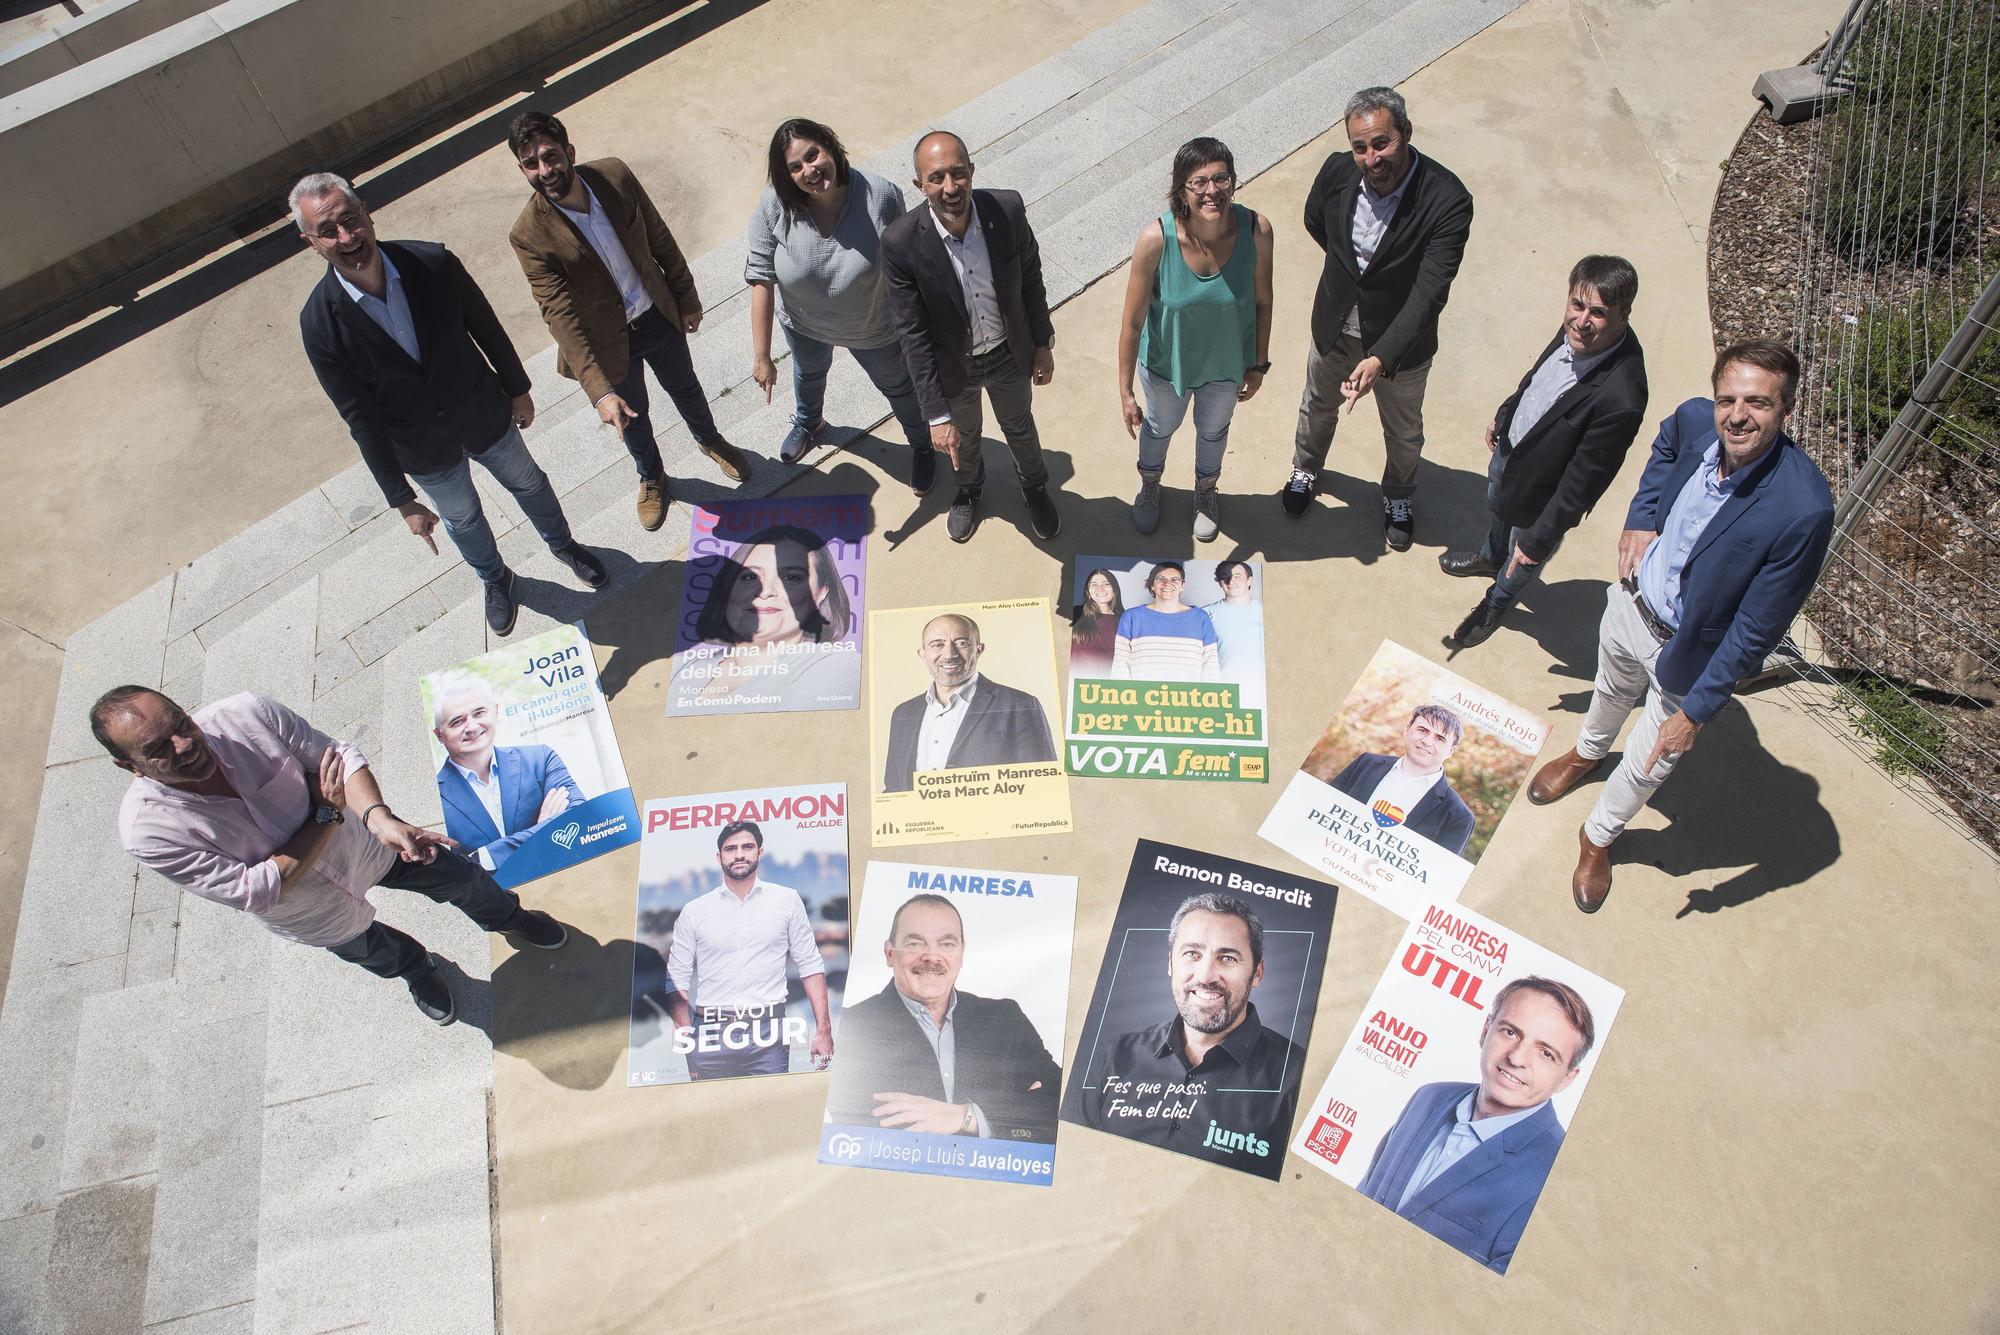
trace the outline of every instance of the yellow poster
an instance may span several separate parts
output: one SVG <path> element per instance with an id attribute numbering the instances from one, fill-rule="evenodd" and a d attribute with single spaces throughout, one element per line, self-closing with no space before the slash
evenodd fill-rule
<path id="1" fill-rule="evenodd" d="M 1062 720 L 1050 604 L 1045 598 L 870 611 L 868 676 L 873 790 L 872 841 L 876 847 L 1071 831 L 1069 795 L 1052 723 Z"/>

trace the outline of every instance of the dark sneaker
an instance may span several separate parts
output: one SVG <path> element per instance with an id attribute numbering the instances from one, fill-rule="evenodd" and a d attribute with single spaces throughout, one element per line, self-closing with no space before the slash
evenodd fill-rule
<path id="1" fill-rule="evenodd" d="M 927 447 L 912 451 L 911 488 L 917 497 L 926 496 L 934 486 L 937 469 L 937 453 L 934 448 Z"/>
<path id="2" fill-rule="evenodd" d="M 979 493 L 970 488 L 960 487 L 949 509 L 947 517 L 947 535 L 955 543 L 964 543 L 972 537 L 978 525 L 977 509 Z"/>
<path id="3" fill-rule="evenodd" d="M 796 464 L 812 448 L 819 443 L 820 434 L 823 429 L 823 423 L 815 423 L 809 426 L 795 423 L 782 442 L 780 449 L 780 460 L 787 464 Z"/>
<path id="4" fill-rule="evenodd" d="M 601 559 L 579 543 L 573 542 L 563 548 L 554 550 L 553 555 L 567 567 L 584 583 L 592 589 L 602 589 L 608 582 L 608 573 Z"/>
<path id="5" fill-rule="evenodd" d="M 567 929 L 545 912 L 537 910 L 524 910 L 514 926 L 507 929 L 505 934 L 518 943 L 539 949 L 550 950 L 560 948 L 567 940 Z"/>
<path id="6" fill-rule="evenodd" d="M 439 1026 L 447 1026 L 455 1022 L 456 1016 L 454 999 L 438 969 L 435 955 L 427 955 L 427 965 L 421 972 L 406 977 L 405 981 L 413 1001 L 421 1012 Z"/>
<path id="7" fill-rule="evenodd" d="M 1468 649 L 1484 642 L 1496 631 L 1507 609 L 1483 598 L 1444 641 L 1445 646 L 1457 650 Z"/>
<path id="8" fill-rule="evenodd" d="M 719 436 L 711 440 L 700 444 L 701 451 L 716 463 L 721 472 L 732 482 L 742 482 L 749 474 L 750 466 L 743 453 L 723 438 Z"/>
<path id="9" fill-rule="evenodd" d="M 1463 577 L 1474 577 L 1489 578 L 1499 573 L 1499 567 L 1475 550 L 1452 550 L 1441 553 L 1438 559 L 1441 570 L 1448 575 Z"/>
<path id="10" fill-rule="evenodd" d="M 1295 468 L 1280 495 L 1285 512 L 1292 517 L 1304 516 L 1309 506 L 1316 487 L 1316 474 L 1307 470 Z"/>
<path id="11" fill-rule="evenodd" d="M 1061 525 L 1060 515 L 1055 504 L 1046 487 L 1036 487 L 1025 490 L 1025 498 L 1033 532 L 1037 539 L 1046 541 L 1058 535 Z"/>
<path id="12" fill-rule="evenodd" d="M 1140 486 L 1132 502 L 1132 521 L 1137 532 L 1143 535 L 1149 535 L 1155 532 L 1159 526 L 1161 514 L 1161 472 L 1140 469 Z"/>
<path id="13" fill-rule="evenodd" d="M 1396 551 L 1407 551 L 1413 542 L 1414 509 L 1409 499 L 1385 500 L 1385 538 L 1389 548 Z"/>
<path id="14" fill-rule="evenodd" d="M 513 595 L 514 576 L 511 570 L 505 570 L 499 580 L 487 583 L 485 587 L 485 616 L 490 628 L 499 636 L 510 634 L 516 623 L 518 607 Z"/>

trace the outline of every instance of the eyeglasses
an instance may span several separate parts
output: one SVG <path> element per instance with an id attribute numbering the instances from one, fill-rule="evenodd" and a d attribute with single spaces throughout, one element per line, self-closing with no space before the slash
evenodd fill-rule
<path id="1" fill-rule="evenodd" d="M 1199 193 L 1212 189 L 1218 191 L 1226 191 L 1233 187 L 1234 179 L 1232 174 L 1222 173 L 1211 176 L 1200 176 L 1188 178 L 1185 183 L 1186 188 L 1192 192 Z"/>

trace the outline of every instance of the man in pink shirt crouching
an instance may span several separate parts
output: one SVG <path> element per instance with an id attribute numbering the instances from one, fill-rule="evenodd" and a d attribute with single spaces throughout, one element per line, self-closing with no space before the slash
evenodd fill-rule
<path id="1" fill-rule="evenodd" d="M 284 705 L 252 692 L 234 694 L 189 714 L 157 690 L 127 684 L 106 692 L 91 708 L 92 732 L 120 767 L 136 775 L 120 806 L 120 836 L 126 852 L 194 894 L 254 914 L 276 935 L 325 949 L 380 976 L 404 979 L 419 1010 L 441 1026 L 455 1021 L 455 1004 L 432 955 L 407 933 L 377 921 L 367 891 L 373 885 L 405 889 L 457 906 L 486 931 L 505 932 L 517 943 L 552 950 L 566 942 L 567 930 L 544 912 L 526 909 L 450 839 L 400 820 L 386 804 L 364 756 L 352 745 L 332 740 Z"/>

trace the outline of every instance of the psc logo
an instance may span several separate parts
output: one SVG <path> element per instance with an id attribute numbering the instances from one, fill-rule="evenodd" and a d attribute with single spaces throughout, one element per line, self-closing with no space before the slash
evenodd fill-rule
<path id="1" fill-rule="evenodd" d="M 573 821 L 551 833 L 551 840 L 565 850 L 571 850 L 575 844 L 581 832 L 581 826 Z"/>
<path id="2" fill-rule="evenodd" d="M 845 1161 L 858 1159 L 861 1155 L 863 1143 L 860 1137 L 847 1133 L 835 1133 L 829 1137 L 827 1148 L 832 1159 Z"/>
<path id="3" fill-rule="evenodd" d="M 1351 1138 L 1351 1131 L 1324 1117 L 1319 1117 L 1305 1143 L 1305 1147 L 1331 1163 L 1337 1164 Z"/>

